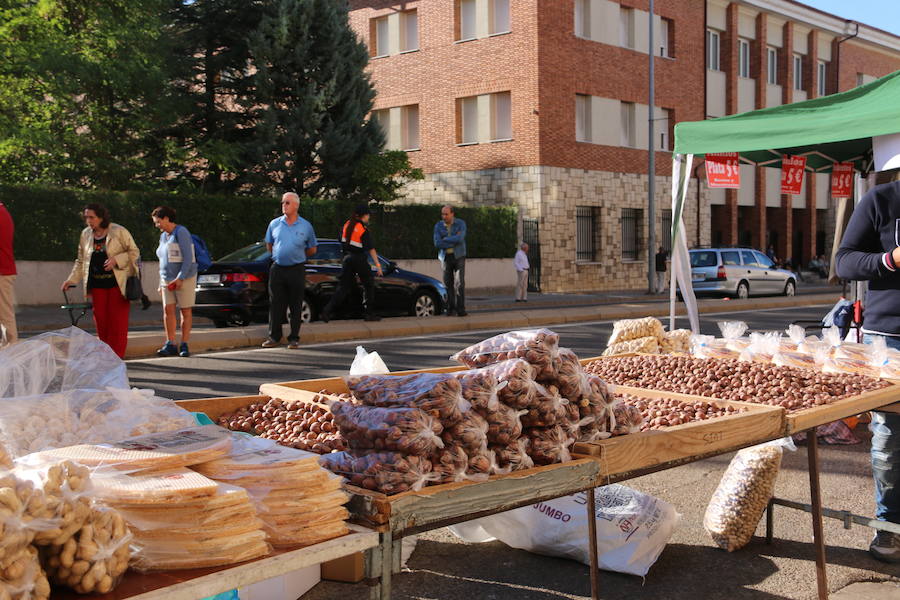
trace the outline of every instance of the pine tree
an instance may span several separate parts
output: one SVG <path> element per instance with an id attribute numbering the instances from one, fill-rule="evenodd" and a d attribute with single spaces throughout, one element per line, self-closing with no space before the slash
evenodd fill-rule
<path id="1" fill-rule="evenodd" d="M 384 145 L 383 134 L 377 124 L 366 121 L 375 93 L 365 69 L 369 54 L 350 28 L 346 3 L 335 0 L 269 0 L 257 31 L 250 37 L 250 51 L 255 69 L 253 90 L 244 101 L 256 121 L 252 145 L 258 163 L 256 185 L 292 189 L 302 194 L 319 195 L 328 191 L 346 192 L 355 187 L 354 174 L 363 158 L 379 151 Z"/>

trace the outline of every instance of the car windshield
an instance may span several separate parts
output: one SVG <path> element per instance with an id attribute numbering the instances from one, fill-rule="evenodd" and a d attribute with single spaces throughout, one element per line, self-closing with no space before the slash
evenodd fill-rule
<path id="1" fill-rule="evenodd" d="M 215 262 L 251 262 L 262 261 L 270 257 L 269 253 L 265 244 L 261 243 L 256 243 L 237 250 L 228 254 L 221 258 Z"/>
<path id="2" fill-rule="evenodd" d="M 718 254 L 714 251 L 690 251 L 690 262 L 692 268 L 709 267 L 718 266 Z"/>

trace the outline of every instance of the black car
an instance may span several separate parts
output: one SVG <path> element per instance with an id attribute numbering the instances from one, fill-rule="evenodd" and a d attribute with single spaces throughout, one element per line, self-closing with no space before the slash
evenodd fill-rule
<path id="1" fill-rule="evenodd" d="M 269 299 L 267 287 L 269 270 L 272 260 L 265 243 L 259 242 L 235 251 L 214 262 L 210 268 L 198 275 L 194 315 L 211 318 L 218 328 L 231 324 L 243 326 L 255 321 L 268 322 Z M 394 262 L 379 256 L 384 277 L 376 277 L 375 310 L 380 315 L 408 315 L 425 317 L 440 314 L 446 306 L 447 295 L 444 285 L 434 278 L 401 269 Z M 331 239 L 319 239 L 317 253 L 308 261 L 306 270 L 307 286 L 301 315 L 303 323 L 316 320 L 336 289 L 341 268 L 341 246 L 339 241 Z M 362 317 L 361 290 L 358 288 L 338 311 L 339 317 Z"/>

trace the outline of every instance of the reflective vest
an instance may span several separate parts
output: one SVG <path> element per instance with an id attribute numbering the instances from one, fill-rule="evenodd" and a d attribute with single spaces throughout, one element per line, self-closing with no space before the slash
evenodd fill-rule
<path id="1" fill-rule="evenodd" d="M 346 249 L 359 249 L 361 252 L 363 248 L 362 237 L 366 232 L 366 227 L 361 222 L 357 222 L 351 231 L 348 240 L 348 231 L 351 221 L 348 220 L 343 226 L 341 232 L 341 241 L 344 245 Z"/>

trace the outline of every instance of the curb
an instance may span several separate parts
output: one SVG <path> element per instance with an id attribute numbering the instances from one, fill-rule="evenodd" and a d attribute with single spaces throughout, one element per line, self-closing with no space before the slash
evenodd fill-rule
<path id="1" fill-rule="evenodd" d="M 348 321 L 304 325 L 301 331 L 303 344 L 342 342 L 356 340 L 452 333 L 481 330 L 527 328 L 585 322 L 638 318 L 647 316 L 666 317 L 670 314 L 668 302 L 566 308 L 538 308 L 520 311 L 502 311 L 470 314 L 464 318 L 441 316 L 425 319 L 410 317 L 393 318 L 378 322 Z M 251 327 L 201 330 L 192 331 L 190 346 L 193 353 L 260 346 L 267 336 L 267 326 L 260 325 Z M 836 295 L 830 294 L 738 300 L 702 300 L 697 303 L 701 314 L 786 308 L 834 303 Z M 165 341 L 164 333 L 137 332 L 130 334 L 125 359 L 152 357 Z M 679 304 L 676 315 L 682 318 L 686 315 L 683 304 Z"/>

